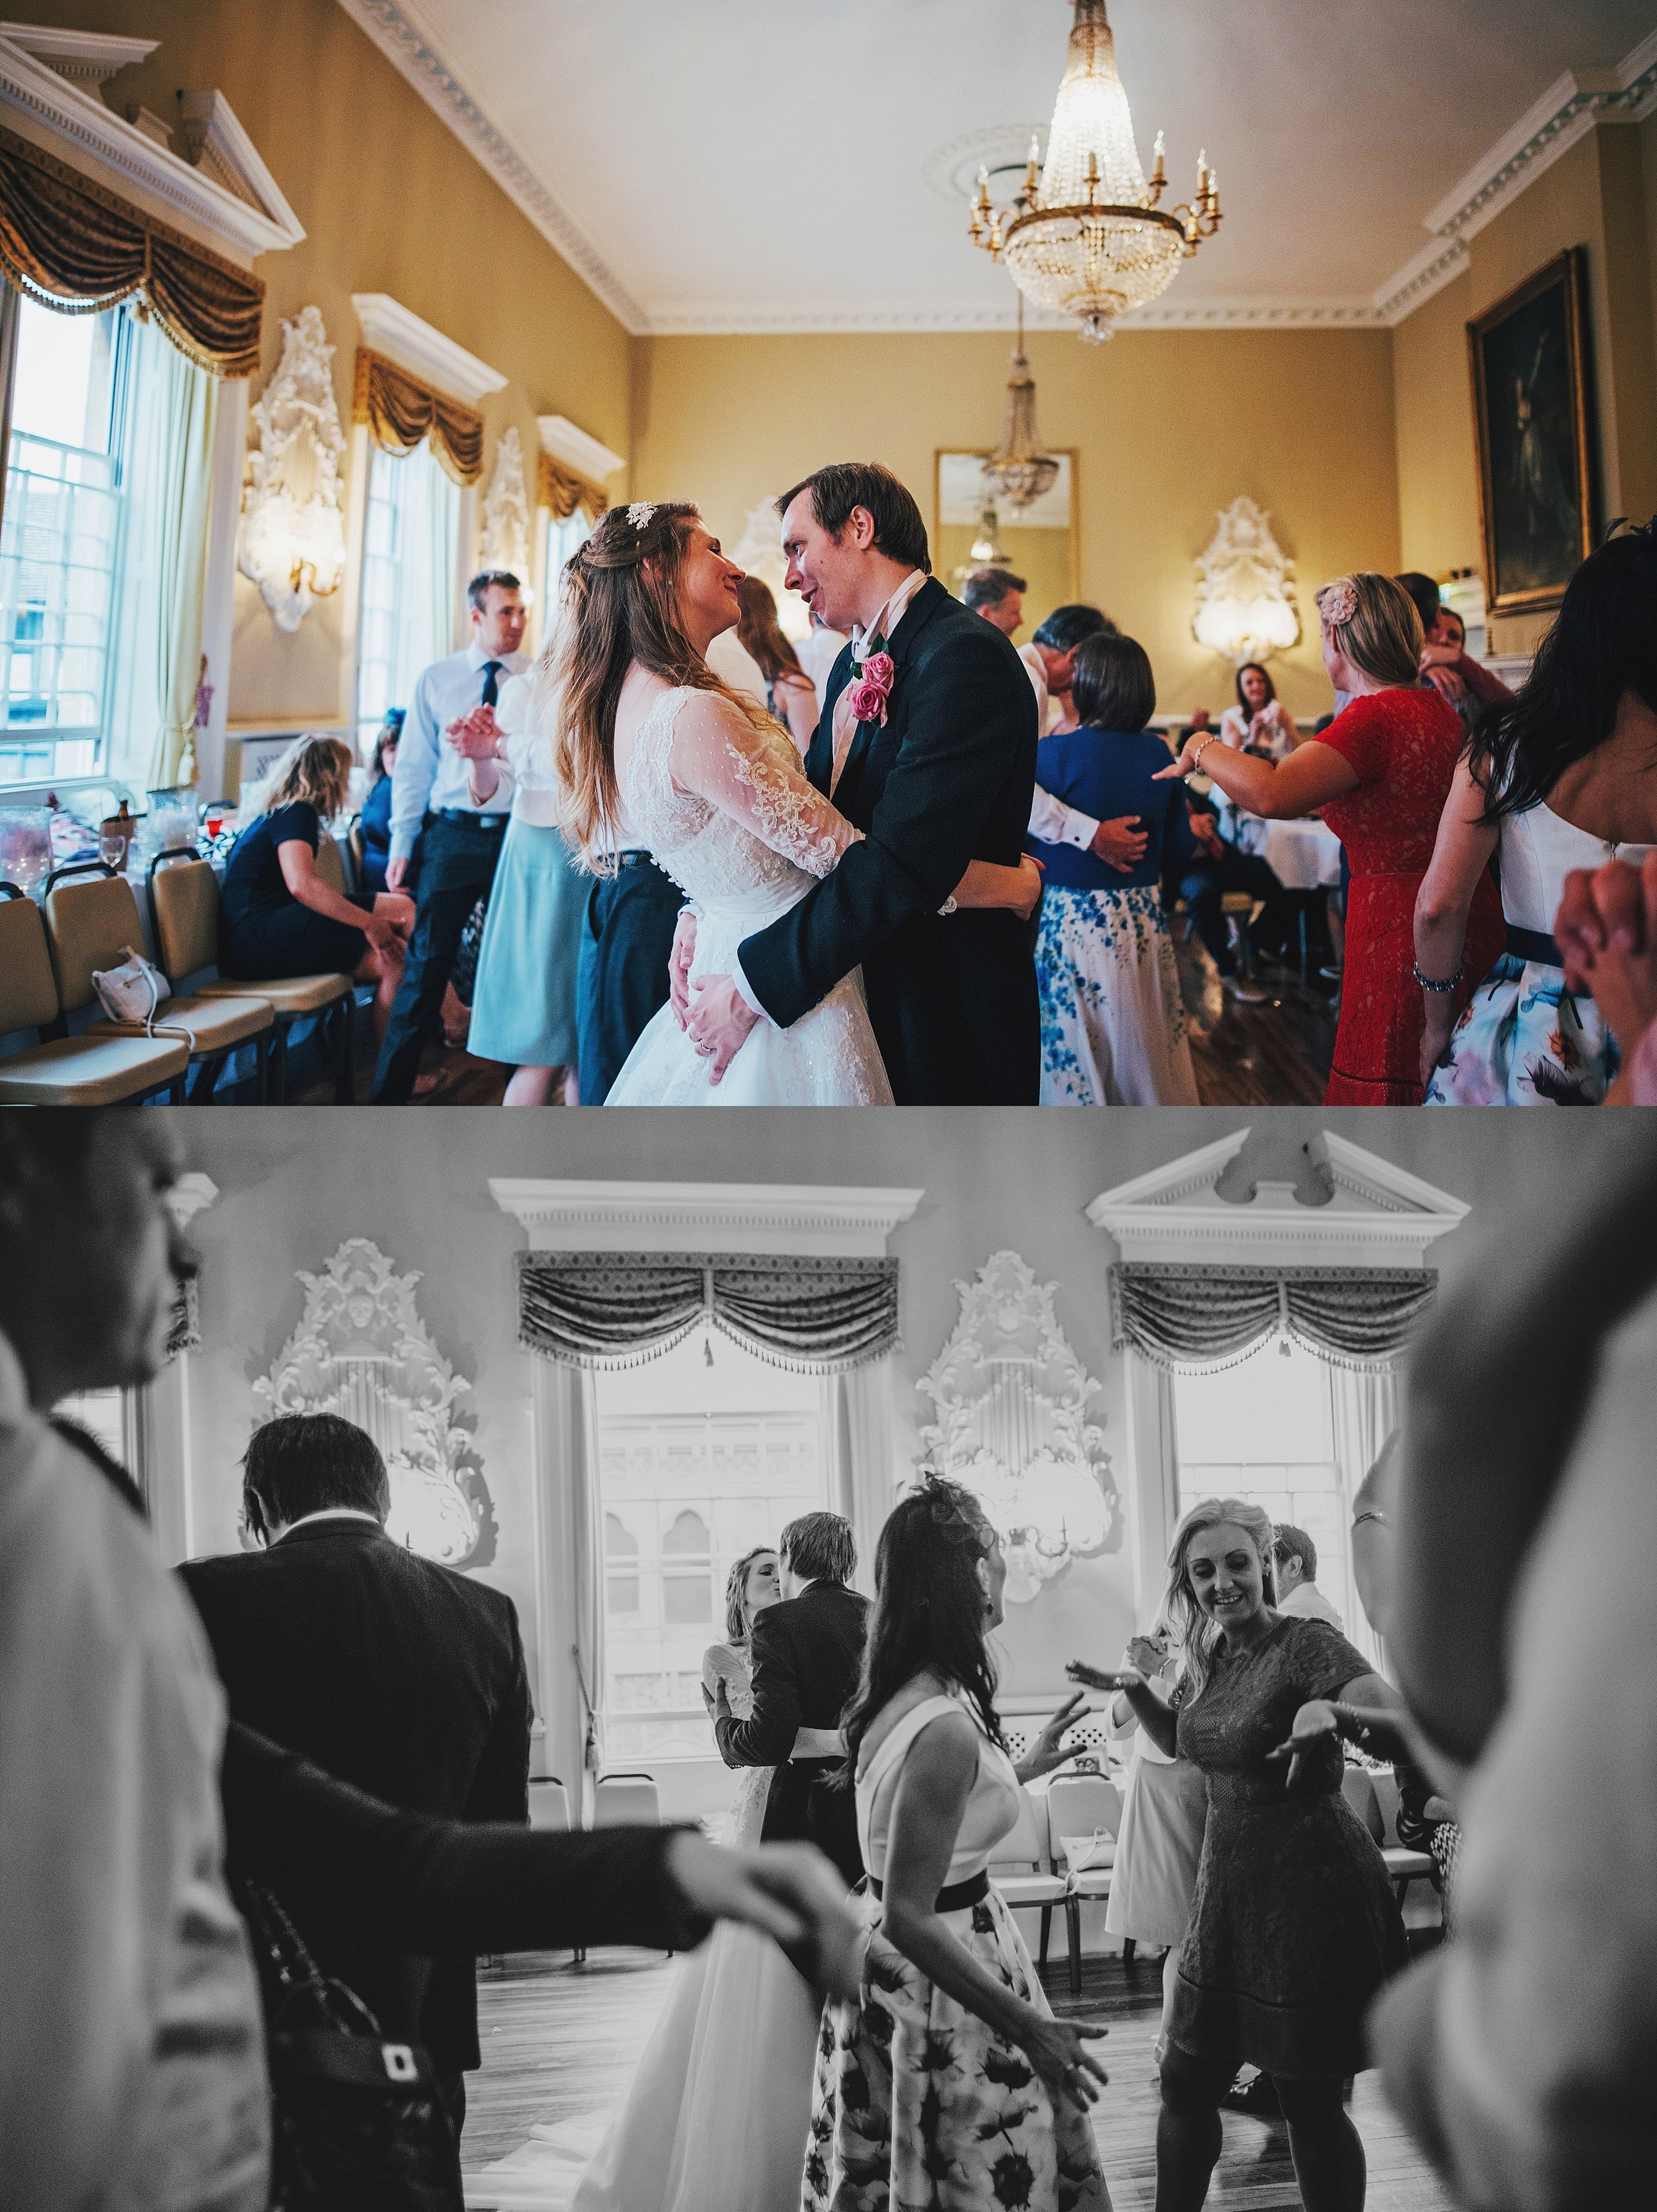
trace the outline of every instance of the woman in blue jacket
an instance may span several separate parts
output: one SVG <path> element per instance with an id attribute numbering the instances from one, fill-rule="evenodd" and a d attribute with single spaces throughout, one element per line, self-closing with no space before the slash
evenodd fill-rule
<path id="1" fill-rule="evenodd" d="M 1161 889 L 1165 858 L 1181 864 L 1195 851 L 1181 783 L 1153 780 L 1169 765 L 1169 747 L 1147 723 L 1154 705 L 1154 680 L 1145 650 L 1132 638 L 1107 634 L 1088 637 L 1076 651 L 1072 689 L 1081 726 L 1043 738 L 1038 747 L 1037 783 L 1064 804 L 1102 820 L 1136 814 L 1148 836 L 1143 855 L 1130 868 L 1102 860 L 1088 849 L 1028 839 L 1027 848 L 1046 870 L 1037 945 L 1042 1027 L 1042 1104 L 1198 1104 L 1173 944 L 1165 922 Z"/>

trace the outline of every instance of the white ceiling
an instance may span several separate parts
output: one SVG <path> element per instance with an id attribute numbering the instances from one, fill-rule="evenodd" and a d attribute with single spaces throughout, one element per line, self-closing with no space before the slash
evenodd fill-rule
<path id="1" fill-rule="evenodd" d="M 1069 0 L 340 0 L 634 330 L 971 328 L 1008 320 L 1010 281 L 968 243 L 948 173 L 1000 132 L 1046 124 L 1063 68 Z M 1176 198 L 1188 194 L 1200 144 L 1220 172 L 1227 221 L 1152 315 L 1163 321 L 1385 321 L 1426 292 L 1490 206 L 1487 183 L 1545 161 L 1599 112 L 1630 118 L 1657 101 L 1657 0 L 1112 0 L 1111 18 L 1143 159 L 1161 125 Z"/>

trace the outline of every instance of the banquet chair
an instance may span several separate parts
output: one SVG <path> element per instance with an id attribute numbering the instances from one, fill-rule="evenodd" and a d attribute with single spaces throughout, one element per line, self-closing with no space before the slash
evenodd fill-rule
<path id="1" fill-rule="evenodd" d="M 594 1827 L 631 1824 L 661 1825 L 659 1791 L 654 1777 L 641 1771 L 599 1775 L 594 1784 Z"/>
<path id="2" fill-rule="evenodd" d="M 345 867 L 339 846 L 333 836 L 324 830 L 320 836 L 314 860 L 314 872 L 317 878 L 330 889 L 342 896 L 347 892 Z"/>
<path id="3" fill-rule="evenodd" d="M 529 1825 L 534 1829 L 557 1832 L 569 1832 L 571 1824 L 569 1796 L 563 1781 L 557 1777 L 532 1777 L 528 1784 Z M 578 1946 L 573 1950 L 573 1962 L 579 1965 L 586 1960 L 586 1948 Z"/>
<path id="4" fill-rule="evenodd" d="M 1424 1877 L 1437 1889 L 1440 1880 L 1437 1863 L 1430 1852 L 1410 1848 L 1400 1844 L 1397 1826 L 1399 1791 L 1395 1772 L 1389 1771 L 1371 1775 L 1374 1793 L 1383 1825 L 1380 1844 L 1389 1877 L 1395 1883 L 1398 1902 L 1402 1908 L 1410 1881 Z"/>
<path id="5" fill-rule="evenodd" d="M 1341 1787 L 1343 1795 L 1352 1811 L 1367 1828 L 1378 1846 L 1383 1843 L 1384 1824 L 1380 1808 L 1377 1801 L 1374 1776 L 1366 1768 L 1349 1764 L 1343 1767 Z"/>
<path id="6" fill-rule="evenodd" d="M 268 1088 L 270 1103 L 285 1103 L 288 1040 L 294 1024 L 302 1019 L 338 1020 L 334 1043 L 336 1103 L 349 1105 L 352 1098 L 354 986 L 350 976 L 324 972 L 243 984 L 217 976 L 218 884 L 213 869 L 189 848 L 177 847 L 158 853 L 148 871 L 148 894 L 158 965 L 170 981 L 210 969 L 216 972 L 195 986 L 195 996 L 208 1000 L 249 994 L 264 1000 L 272 1012 L 275 1047 Z"/>
<path id="7" fill-rule="evenodd" d="M 121 966 L 129 950 L 142 952 L 145 942 L 138 906 L 130 884 L 102 862 L 82 862 L 55 871 L 47 878 L 43 913 L 60 1006 L 65 1017 L 99 1003 L 94 971 Z M 171 996 L 161 1002 L 151 1020 L 186 1047 L 188 1066 L 197 1071 L 194 1086 L 184 1095 L 194 1103 L 210 1103 L 216 1085 L 231 1052 L 251 1042 L 259 1054 L 260 1096 L 265 1094 L 265 1043 L 272 1027 L 272 1011 L 265 999 L 245 990 L 214 998 L 197 994 Z M 101 1039 L 149 1037 L 151 1030 L 143 1020 L 117 1019 L 100 1015 L 87 1024 L 86 1035 Z"/>
<path id="8" fill-rule="evenodd" d="M 38 1042 L 0 1060 L 0 1103 L 88 1107 L 135 1102 L 163 1091 L 178 1103 L 190 1061 L 183 1039 L 143 1037 L 98 1038 L 63 1035 L 63 1017 L 43 922 L 33 901 L 15 884 L 0 882 L 0 1036 L 33 1030 Z"/>
<path id="9" fill-rule="evenodd" d="M 1051 1865 L 1064 1881 L 1070 1991 L 1075 1996 L 1081 1990 L 1081 1903 L 1109 1899 L 1113 1869 L 1109 1863 L 1072 1872 L 1063 1838 L 1102 1836 L 1110 1838 L 1110 1859 L 1121 1825 L 1122 1799 L 1117 1786 L 1104 1777 L 1056 1777 L 1047 1788 Z"/>
<path id="10" fill-rule="evenodd" d="M 1040 1912 L 1039 1963 L 1045 1966 L 1047 1958 L 1053 1905 L 1064 1904 L 1066 1885 L 1062 1878 L 1049 1870 L 1047 1795 L 1020 1789 L 1019 1823 L 1002 1841 L 988 1871 L 1006 1904 L 1014 1910 L 1039 1909 Z"/>

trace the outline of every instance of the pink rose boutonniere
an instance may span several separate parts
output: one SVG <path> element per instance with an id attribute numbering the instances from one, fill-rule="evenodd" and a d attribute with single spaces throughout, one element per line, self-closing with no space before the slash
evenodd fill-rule
<path id="1" fill-rule="evenodd" d="M 871 652 L 862 662 L 861 674 L 852 688 L 852 710 L 856 722 L 878 721 L 883 727 L 887 719 L 887 700 L 895 679 L 896 669 L 892 658 L 882 649 Z"/>

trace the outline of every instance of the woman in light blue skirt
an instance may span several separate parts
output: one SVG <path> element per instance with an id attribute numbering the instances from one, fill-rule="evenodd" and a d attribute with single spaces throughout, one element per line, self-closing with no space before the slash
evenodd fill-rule
<path id="1" fill-rule="evenodd" d="M 528 689 L 521 677 L 503 687 L 496 717 L 508 731 L 508 754 L 517 778 L 512 811 L 491 889 L 477 971 L 467 1048 L 472 1055 L 513 1066 L 503 1102 L 509 1105 L 539 1105 L 572 1097 L 576 1060 L 576 976 L 581 928 L 592 881 L 578 866 L 557 823 L 557 794 L 540 782 L 527 758 L 534 740 L 515 726 L 528 701 L 514 698 Z"/>

